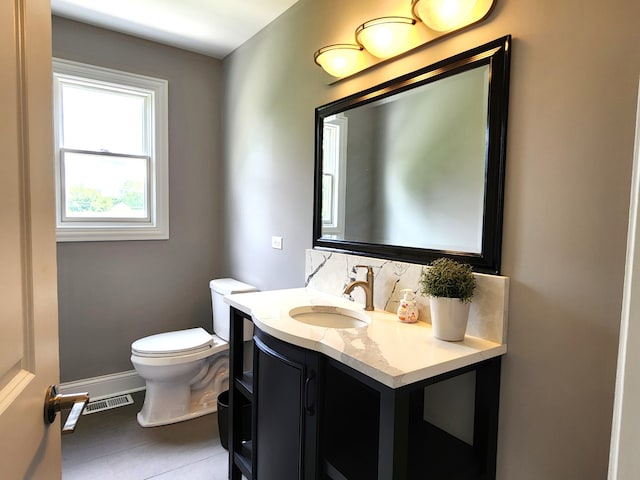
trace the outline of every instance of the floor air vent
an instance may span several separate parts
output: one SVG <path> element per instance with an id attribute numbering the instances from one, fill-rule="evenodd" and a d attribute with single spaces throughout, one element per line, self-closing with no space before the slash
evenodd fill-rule
<path id="1" fill-rule="evenodd" d="M 129 405 L 134 403 L 132 396 L 128 394 L 120 395 L 113 397 L 108 398 L 89 402 L 83 412 L 83 415 L 86 415 L 123 406 Z"/>

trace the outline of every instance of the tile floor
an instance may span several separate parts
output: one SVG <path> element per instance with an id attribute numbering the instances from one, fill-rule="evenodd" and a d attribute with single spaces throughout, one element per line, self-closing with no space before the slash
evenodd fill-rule
<path id="1" fill-rule="evenodd" d="M 161 427 L 143 428 L 138 425 L 135 416 L 142 406 L 144 391 L 132 394 L 135 404 L 81 416 L 75 433 L 62 436 L 63 480 L 143 480 L 147 479 L 162 480 L 222 480 L 228 478 L 228 455 L 221 445 L 219 439 L 216 413 L 188 421 Z"/>

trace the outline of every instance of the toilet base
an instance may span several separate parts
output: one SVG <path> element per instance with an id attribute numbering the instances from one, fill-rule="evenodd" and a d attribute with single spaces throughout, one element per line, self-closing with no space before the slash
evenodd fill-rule
<path id="1" fill-rule="evenodd" d="M 142 411 L 137 413 L 137 418 L 138 424 L 142 427 L 153 427 L 173 424 L 192 419 L 212 413 L 214 413 L 217 411 L 217 407 L 209 407 L 180 416 L 167 419 L 152 421 L 148 421 L 146 417 Z"/>
<path id="2" fill-rule="evenodd" d="M 217 398 L 219 394 L 228 389 L 228 353 L 224 351 L 206 359 L 184 365 L 184 371 L 180 372 L 177 366 L 173 366 L 172 375 L 152 379 L 147 377 L 145 399 L 141 410 L 137 415 L 137 421 L 141 427 L 152 427 L 176 423 L 206 415 L 217 411 Z M 166 367 L 156 373 L 167 373 Z M 142 370 L 141 365 L 136 366 Z"/>

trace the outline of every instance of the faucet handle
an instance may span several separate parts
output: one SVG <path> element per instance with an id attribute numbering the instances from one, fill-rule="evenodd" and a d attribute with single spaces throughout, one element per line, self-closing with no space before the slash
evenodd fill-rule
<path id="1" fill-rule="evenodd" d="M 368 265 L 360 265 L 360 264 L 354 266 L 354 270 L 356 268 L 367 268 L 367 274 L 369 275 L 373 275 L 373 270 L 372 266 Z"/>

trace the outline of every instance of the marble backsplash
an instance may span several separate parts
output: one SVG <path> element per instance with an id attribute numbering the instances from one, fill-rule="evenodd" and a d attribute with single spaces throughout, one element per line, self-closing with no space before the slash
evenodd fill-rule
<path id="1" fill-rule="evenodd" d="M 423 265 L 318 250 L 308 249 L 306 253 L 305 270 L 305 286 L 324 292 L 340 296 L 347 284 L 355 279 L 365 280 L 367 269 L 358 269 L 354 274 L 354 266 L 359 264 L 372 266 L 374 273 L 374 308 L 396 313 L 403 288 L 415 291 L 420 315 L 420 321 L 430 322 L 429 300 L 419 292 L 419 281 Z M 475 293 L 471 306 L 467 334 L 502 344 L 506 343 L 509 277 L 483 274 L 475 274 L 477 283 Z M 361 288 L 356 288 L 351 295 L 352 300 L 364 304 L 364 294 Z"/>

